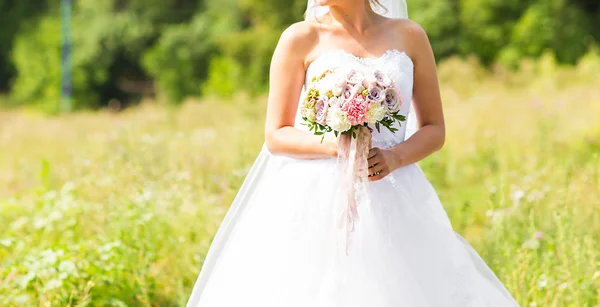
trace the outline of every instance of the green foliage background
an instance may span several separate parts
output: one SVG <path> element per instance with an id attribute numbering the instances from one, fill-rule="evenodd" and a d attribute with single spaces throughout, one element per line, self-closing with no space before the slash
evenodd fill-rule
<path id="1" fill-rule="evenodd" d="M 189 100 L 176 108 L 155 103 L 145 103 L 118 113 L 107 110 L 44 117 L 38 112 L 0 111 L 0 306 L 177 307 L 186 305 L 212 239 L 264 142 L 265 96 L 252 99 L 237 94 L 234 99 Z M 479 64 L 454 58 L 441 62 L 438 69 L 445 113 L 447 137 L 444 149 L 419 163 L 435 188 L 456 231 L 464 236 L 494 271 L 522 307 L 600 307 L 600 93 L 600 54 L 589 53 L 574 68 L 557 65 L 553 56 L 546 55 L 535 61 L 527 61 L 515 71 L 491 72 Z"/>
<path id="2" fill-rule="evenodd" d="M 60 0 L 0 0 L 0 306 L 185 306 L 213 236 L 263 142 L 265 97 L 271 53 L 283 28 L 302 18 L 306 0 L 73 0 L 73 63 L 74 101 L 76 109 L 94 109 L 58 116 L 46 116 L 37 111 L 56 113 L 60 102 Z M 600 37 L 600 1 L 591 0 L 409 0 L 410 16 L 427 30 L 436 54 L 448 136 L 444 150 L 419 163 L 438 192 L 455 230 L 465 237 L 493 269 L 521 306 L 600 307 L 600 98 L 600 53 L 596 47 Z M 147 94 L 164 103 L 149 103 L 117 113 L 101 108 L 114 99 L 131 104 Z M 204 97 L 182 103 L 187 96 L 231 96 L 227 98 Z M 1 110 L 9 106 L 32 109 L 36 112 Z"/>
<path id="3" fill-rule="evenodd" d="M 306 0 L 73 0 L 73 83 L 75 108 L 101 107 L 113 98 L 125 102 L 134 101 L 144 94 L 151 94 L 171 103 L 180 103 L 185 97 L 203 95 L 230 96 L 240 89 L 254 94 L 266 91 L 270 57 L 281 31 L 290 24 L 303 18 Z M 589 0 L 407 0 L 411 17 L 427 30 L 438 60 L 453 56 L 475 55 L 487 66 L 499 63 L 509 67 L 517 67 L 524 57 L 537 57 L 550 49 L 560 63 L 573 64 L 600 40 L 600 1 Z M 58 0 L 0 0 L 0 92 L 9 93 L 12 104 L 33 106 L 49 112 L 58 111 L 60 74 L 60 9 Z"/>

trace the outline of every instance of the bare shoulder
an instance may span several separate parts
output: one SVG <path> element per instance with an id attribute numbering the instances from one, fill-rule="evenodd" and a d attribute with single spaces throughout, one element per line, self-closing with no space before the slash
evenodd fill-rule
<path id="1" fill-rule="evenodd" d="M 394 29 L 401 34 L 409 36 L 412 38 L 422 38 L 427 36 L 425 30 L 416 22 L 412 20 L 408 19 L 390 19 L 390 21 L 393 25 Z"/>
<path id="2" fill-rule="evenodd" d="M 304 61 L 309 53 L 313 50 L 318 43 L 319 39 L 318 34 L 319 32 L 318 23 L 313 22 L 301 21 L 291 25 L 285 30 L 283 32 L 280 38 L 277 48 L 282 52 L 288 53 L 289 56 L 292 56 L 296 59 Z"/>
<path id="3" fill-rule="evenodd" d="M 429 40 L 426 32 L 421 25 L 414 21 L 409 19 L 390 19 L 391 28 L 394 29 L 394 34 L 402 40 L 407 48 L 407 53 L 414 59 L 418 58 L 418 55 L 422 54 L 431 48 Z"/>

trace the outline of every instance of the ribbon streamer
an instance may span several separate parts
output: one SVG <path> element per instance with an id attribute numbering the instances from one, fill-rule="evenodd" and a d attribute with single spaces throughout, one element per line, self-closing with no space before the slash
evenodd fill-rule
<path id="1" fill-rule="evenodd" d="M 345 254 L 348 255 L 352 237 L 359 220 L 358 209 L 358 205 L 367 200 L 368 162 L 368 155 L 371 144 L 371 131 L 366 127 L 362 126 L 355 130 L 356 134 L 356 139 L 350 134 L 340 135 L 338 139 L 338 153 L 337 162 L 340 167 L 341 171 L 340 185 L 336 202 L 336 216 L 339 217 L 338 226 L 340 233 L 343 237 L 338 240 L 338 246 L 343 249 Z"/>

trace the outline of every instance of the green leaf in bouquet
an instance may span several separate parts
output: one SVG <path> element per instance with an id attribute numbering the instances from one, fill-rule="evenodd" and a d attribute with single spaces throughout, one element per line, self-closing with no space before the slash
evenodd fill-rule
<path id="1" fill-rule="evenodd" d="M 393 115 L 393 118 L 399 121 L 405 121 L 406 119 L 407 118 L 403 115 L 397 114 L 399 115 Z"/>
<path id="2" fill-rule="evenodd" d="M 380 130 L 380 122 L 376 122 L 375 125 L 376 129 L 378 132 L 378 133 L 382 132 Z"/>

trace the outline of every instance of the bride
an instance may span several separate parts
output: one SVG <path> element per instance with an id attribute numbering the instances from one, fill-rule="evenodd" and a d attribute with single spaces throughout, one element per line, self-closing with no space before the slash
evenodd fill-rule
<path id="1" fill-rule="evenodd" d="M 416 163 L 441 148 L 444 142 L 444 121 L 434 58 L 427 36 L 421 27 L 406 17 L 406 5 L 402 0 L 310 0 L 305 21 L 292 25 L 282 34 L 271 63 L 270 88 L 265 131 L 265 145 L 247 176 L 216 235 L 187 305 L 191 307 L 401 307 L 438 306 L 442 307 L 487 306 L 519 306 L 499 280 L 467 242 L 455 233 L 435 192 Z M 368 181 L 364 181 L 367 197 L 357 205 L 358 218 L 353 226 L 347 247 L 340 252 L 339 220 L 334 204 L 339 181 L 338 140 L 331 134 L 322 139 L 309 132 L 297 110 L 308 80 L 330 68 L 356 65 L 378 70 L 387 74 L 399 89 L 402 101 L 412 102 L 419 129 L 413 134 L 407 132 L 407 124 L 396 125 L 397 132 L 372 130 L 372 148 L 368 154 Z M 399 113 L 409 116 L 411 103 L 404 103 Z"/>

